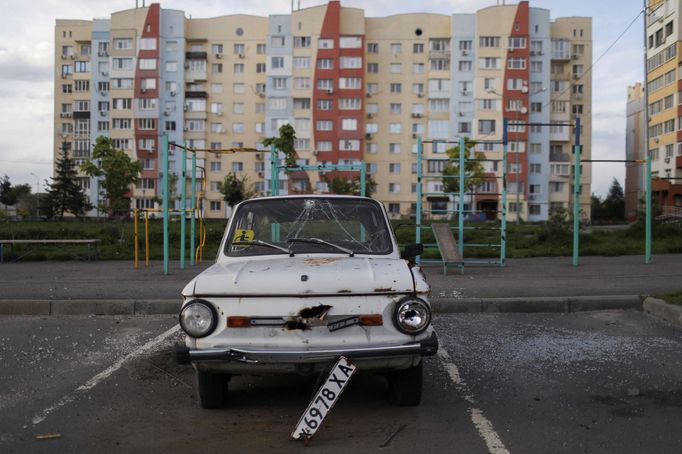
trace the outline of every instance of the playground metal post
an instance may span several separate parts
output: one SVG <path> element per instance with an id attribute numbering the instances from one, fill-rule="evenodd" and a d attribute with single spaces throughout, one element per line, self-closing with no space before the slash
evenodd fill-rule
<path id="1" fill-rule="evenodd" d="M 580 182 L 581 176 L 580 167 L 581 159 L 580 132 L 581 125 L 580 122 L 580 117 L 576 117 L 575 130 L 574 161 L 574 184 L 573 225 L 573 266 L 578 266 L 579 262 L 579 258 L 580 210 Z"/>
<path id="2" fill-rule="evenodd" d="M 646 205 L 645 245 L 645 264 L 649 264 L 652 263 L 652 186 L 651 175 L 652 163 L 651 154 L 647 149 L 646 172 Z"/>
<path id="3" fill-rule="evenodd" d="M 421 233 L 422 211 L 422 195 L 423 191 L 422 186 L 422 170 L 423 148 L 423 141 L 421 136 L 419 135 L 417 145 L 417 193 L 416 216 L 415 218 L 416 222 L 416 243 L 421 243 Z M 417 256 L 416 261 L 417 265 L 421 263 L 421 256 Z"/>
<path id="4" fill-rule="evenodd" d="M 180 242 L 180 268 L 185 269 L 185 260 L 186 224 L 186 173 L 187 169 L 186 160 L 186 150 L 183 148 L 182 153 L 181 182 L 181 186 L 180 190 L 181 194 L 180 211 L 181 209 L 180 225 L 181 229 Z"/>
<path id="5" fill-rule="evenodd" d="M 366 194 L 366 186 L 365 188 L 366 182 L 366 166 L 363 160 L 362 166 L 360 170 L 360 196 L 364 197 Z"/>
<path id="6" fill-rule="evenodd" d="M 196 195 L 196 152 L 192 152 L 191 185 L 191 207 L 190 230 L 190 264 L 195 266 L 195 239 Z M 186 141 L 185 146 L 186 148 Z"/>
<path id="7" fill-rule="evenodd" d="M 139 211 L 136 207 L 133 211 L 134 211 L 134 269 L 138 269 L 139 265 L 138 259 L 139 249 L 138 240 L 139 242 L 138 227 L 138 219 Z"/>
<path id="8" fill-rule="evenodd" d="M 279 196 L 279 174 L 278 157 L 278 153 L 273 143 L 270 148 L 271 164 L 271 192 L 270 190 L 272 196 Z"/>
<path id="9" fill-rule="evenodd" d="M 458 246 L 460 257 L 464 259 L 464 192 L 465 184 L 464 186 L 465 168 L 465 138 L 460 136 L 459 141 L 459 194 L 458 215 Z M 473 212 L 473 207 L 471 207 L 471 208 Z"/>
<path id="10" fill-rule="evenodd" d="M 507 212 L 507 153 L 508 131 L 508 119 L 504 118 L 503 122 L 502 151 L 503 149 L 502 170 L 502 189 L 501 212 L 501 235 L 500 258 L 500 265 L 505 267 L 506 255 L 506 224 L 507 220 L 506 216 Z"/>
<path id="11" fill-rule="evenodd" d="M 164 265 L 164 273 L 166 276 L 169 272 L 169 194 L 169 180 L 168 176 L 169 170 L 169 157 L 168 148 L 169 146 L 167 133 L 162 133 L 162 145 L 163 173 L 162 177 L 163 211 L 163 243 Z"/>

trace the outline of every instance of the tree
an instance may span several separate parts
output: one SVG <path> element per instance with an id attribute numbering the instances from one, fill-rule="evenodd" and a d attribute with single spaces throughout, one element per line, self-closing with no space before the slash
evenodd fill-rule
<path id="1" fill-rule="evenodd" d="M 605 220 L 605 212 L 604 208 L 603 203 L 600 197 L 592 193 L 591 198 L 591 219 L 593 223 L 596 222 Z"/>
<path id="2" fill-rule="evenodd" d="M 142 167 L 140 161 L 134 161 L 122 150 L 114 150 L 112 139 L 100 135 L 97 140 L 92 152 L 92 159 L 87 161 L 81 166 L 81 170 L 86 174 L 92 177 L 103 177 L 100 184 L 106 202 L 100 209 L 108 213 L 111 218 L 117 210 L 130 210 L 130 186 L 138 181 Z"/>
<path id="3" fill-rule="evenodd" d="M 625 219 L 625 201 L 623 189 L 619 182 L 614 178 L 610 187 L 609 192 L 603 203 L 604 210 L 609 219 L 613 221 Z"/>
<path id="4" fill-rule="evenodd" d="M 296 139 L 295 130 L 293 126 L 289 124 L 285 124 L 279 128 L 279 137 L 272 137 L 264 139 L 262 143 L 269 148 L 273 144 L 277 150 L 285 154 L 285 165 L 288 167 L 296 167 L 296 153 L 294 145 Z"/>
<path id="5" fill-rule="evenodd" d="M 47 202 L 47 212 L 50 217 L 55 216 L 62 219 L 66 211 L 78 217 L 82 216 L 93 207 L 89 202 L 82 188 L 77 182 L 77 172 L 74 162 L 69 155 L 65 147 L 63 147 L 62 156 L 55 162 L 56 177 L 51 178 L 52 182 L 48 191 Z"/>
<path id="6" fill-rule="evenodd" d="M 5 174 L 3 178 L 0 181 L 0 203 L 3 203 L 5 205 L 14 205 L 16 202 L 16 195 L 12 191 L 12 185 L 9 177 Z"/>
<path id="7" fill-rule="evenodd" d="M 254 193 L 248 186 L 248 180 L 245 175 L 240 178 L 235 172 L 229 173 L 225 176 L 223 181 L 218 184 L 219 191 L 223 194 L 223 198 L 230 207 L 232 207 L 242 201 L 253 197 Z"/>
<path id="8" fill-rule="evenodd" d="M 360 195 L 360 178 L 356 176 L 352 179 L 347 179 L 336 176 L 331 181 L 326 177 L 323 179 L 327 182 L 330 193 L 341 195 Z M 375 192 L 377 183 L 373 179 L 371 175 L 366 175 L 365 182 L 365 196 L 370 197 Z"/>
<path id="9" fill-rule="evenodd" d="M 459 181 L 460 175 L 459 159 L 460 155 L 459 145 L 445 151 L 451 160 L 442 171 L 443 179 L 443 192 L 448 193 L 459 193 L 460 189 Z M 469 159 L 465 154 L 464 179 L 464 183 L 465 191 L 473 188 L 481 184 L 485 181 L 485 170 L 481 162 L 477 160 Z M 465 152 L 475 146 L 476 142 L 465 137 Z M 485 155 L 479 152 L 475 154 L 475 159 L 485 159 Z"/>

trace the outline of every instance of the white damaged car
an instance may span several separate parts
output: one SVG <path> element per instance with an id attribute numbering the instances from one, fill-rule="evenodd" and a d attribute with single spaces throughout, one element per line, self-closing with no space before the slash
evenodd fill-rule
<path id="1" fill-rule="evenodd" d="M 427 297 L 429 286 L 413 259 L 423 251 L 421 245 L 410 245 L 400 254 L 383 205 L 372 199 L 352 196 L 304 195 L 252 199 L 236 205 L 221 243 L 216 263 L 193 279 L 183 290 L 183 303 L 178 322 L 186 334 L 186 343 L 176 348 L 177 362 L 192 364 L 196 370 L 200 405 L 205 408 L 217 408 L 226 405 L 229 379 L 234 375 L 295 374 L 309 375 L 322 373 L 341 356 L 348 358 L 360 372 L 374 372 L 387 375 L 392 402 L 407 406 L 420 404 L 422 385 L 422 357 L 436 354 L 438 342 L 431 325 L 431 307 Z"/>

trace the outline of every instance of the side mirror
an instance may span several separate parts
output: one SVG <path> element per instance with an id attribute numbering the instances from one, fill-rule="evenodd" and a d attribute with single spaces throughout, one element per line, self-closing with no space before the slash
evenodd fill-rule
<path id="1" fill-rule="evenodd" d="M 423 244 L 419 243 L 407 245 L 401 253 L 401 259 L 411 259 L 416 257 L 422 254 L 424 249 Z"/>

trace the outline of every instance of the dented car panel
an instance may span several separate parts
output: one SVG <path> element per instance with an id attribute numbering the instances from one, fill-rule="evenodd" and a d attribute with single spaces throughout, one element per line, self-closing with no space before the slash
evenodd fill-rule
<path id="1" fill-rule="evenodd" d="M 401 257 L 383 205 L 371 199 L 345 196 L 288 196 L 253 199 L 237 206 L 226 229 L 216 263 L 192 280 L 182 291 L 184 302 L 180 317 L 181 324 L 187 335 L 184 347 L 178 350 L 178 361 L 192 363 L 199 374 L 250 374 L 291 373 L 307 374 L 319 372 L 341 355 L 350 358 L 360 371 L 386 372 L 419 368 L 422 357 L 436 354 L 437 340 L 430 324 L 429 286 L 421 270 Z"/>

